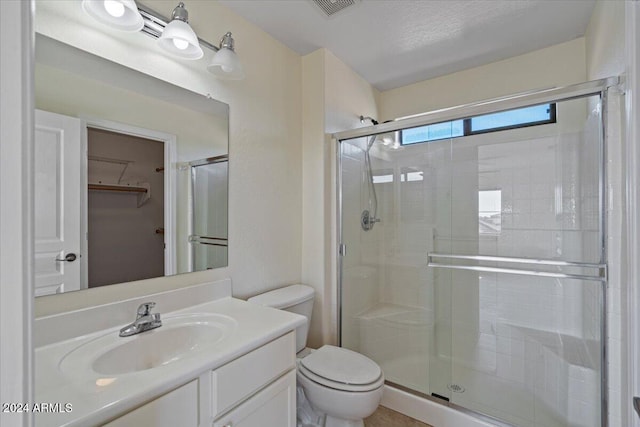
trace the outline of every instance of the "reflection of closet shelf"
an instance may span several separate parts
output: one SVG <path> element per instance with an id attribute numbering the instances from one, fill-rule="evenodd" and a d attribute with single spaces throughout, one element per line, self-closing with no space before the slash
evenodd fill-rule
<path id="1" fill-rule="evenodd" d="M 135 186 L 118 184 L 88 183 L 88 191 L 103 191 L 127 193 L 137 194 L 138 199 L 137 206 L 140 207 L 148 200 L 150 199 L 150 185 L 146 183 L 139 184 Z"/>

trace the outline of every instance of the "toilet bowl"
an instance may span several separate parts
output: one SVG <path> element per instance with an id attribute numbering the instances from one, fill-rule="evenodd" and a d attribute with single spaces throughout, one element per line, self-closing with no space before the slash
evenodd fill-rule
<path id="1" fill-rule="evenodd" d="M 372 414 L 376 409 L 382 397 L 384 378 L 381 370 L 377 364 L 368 358 L 358 353 L 345 349 L 329 345 L 325 345 L 306 357 L 298 360 L 297 381 L 303 389 L 307 398 L 315 409 L 326 414 L 325 427 L 363 427 L 363 419 Z"/>
<path id="2" fill-rule="evenodd" d="M 298 356 L 297 369 L 297 383 L 304 391 L 305 395 L 315 410 L 325 415 L 325 427 L 364 427 L 363 420 L 375 411 L 381 400 L 384 383 L 384 374 L 375 362 L 363 355 L 350 350 L 330 345 L 326 345 L 314 351 L 309 351 L 305 346 L 313 304 L 314 289 L 305 285 L 292 285 L 249 298 L 249 302 L 290 311 L 305 316 L 308 321 L 296 330 L 296 340 Z"/>

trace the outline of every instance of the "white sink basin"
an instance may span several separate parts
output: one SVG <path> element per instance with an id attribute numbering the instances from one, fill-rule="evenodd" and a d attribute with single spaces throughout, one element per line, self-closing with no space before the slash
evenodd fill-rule
<path id="1" fill-rule="evenodd" d="M 172 363 L 201 352 L 210 350 L 232 333 L 236 326 L 236 321 L 228 316 L 213 314 L 186 314 L 162 318 L 163 325 L 159 328 L 128 337 L 119 337 L 118 332 L 112 332 L 80 345 L 65 355 L 58 366 L 63 373 L 73 376 L 92 374 L 100 376 L 118 376 L 152 369 Z"/>

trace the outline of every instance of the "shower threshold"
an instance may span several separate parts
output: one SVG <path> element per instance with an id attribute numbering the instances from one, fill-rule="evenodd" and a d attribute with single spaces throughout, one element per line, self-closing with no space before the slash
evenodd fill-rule
<path id="1" fill-rule="evenodd" d="M 404 414 L 417 420 L 435 426 L 476 427 L 518 427 L 480 412 L 474 411 L 443 399 L 418 392 L 389 381 L 385 381 L 385 387 L 381 405 Z"/>

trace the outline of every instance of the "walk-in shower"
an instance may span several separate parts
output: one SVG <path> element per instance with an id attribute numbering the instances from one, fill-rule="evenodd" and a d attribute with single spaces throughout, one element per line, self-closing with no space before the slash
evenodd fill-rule
<path id="1" fill-rule="evenodd" d="M 614 78 L 441 110 L 406 119 L 338 134 L 338 240 L 341 246 L 339 265 L 339 317 L 341 346 L 363 353 L 381 365 L 389 384 L 415 395 L 517 427 L 606 426 L 605 312 L 606 298 L 604 115 L 608 87 L 617 83 Z M 375 217 L 384 219 L 366 232 L 360 215 L 372 206 L 372 192 L 376 199 Z"/>

